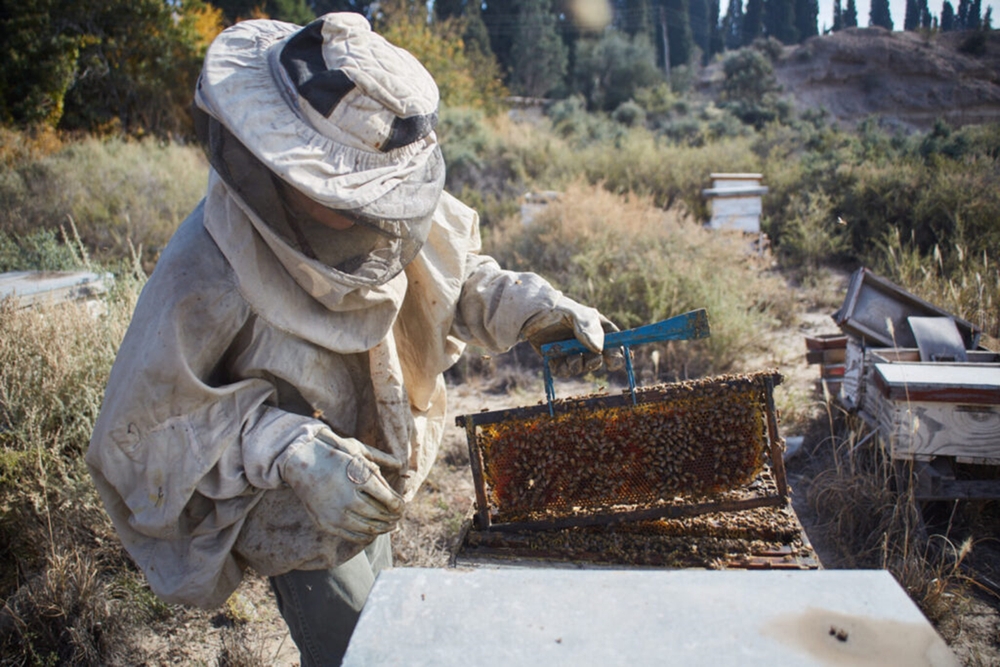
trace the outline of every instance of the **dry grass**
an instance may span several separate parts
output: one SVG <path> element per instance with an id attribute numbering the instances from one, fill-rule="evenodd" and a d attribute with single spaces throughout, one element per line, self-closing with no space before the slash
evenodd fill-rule
<path id="1" fill-rule="evenodd" d="M 98 316 L 85 303 L 19 310 L 12 299 L 0 304 L 0 566 L 0 597 L 3 601 L 0 643 L 13 664 L 125 664 L 122 653 L 129 647 L 127 628 L 151 612 L 151 596 L 133 595 L 127 591 L 140 589 L 93 487 L 82 459 L 99 408 L 107 375 L 132 310 L 137 285 L 124 278 L 106 304 L 106 313 Z"/>
<path id="2" fill-rule="evenodd" d="M 631 328 L 699 308 L 707 308 L 712 329 L 711 337 L 703 342 L 670 344 L 660 351 L 664 377 L 676 379 L 735 370 L 748 370 L 740 364 L 766 347 L 768 334 L 793 314 L 792 298 L 781 277 L 771 271 L 769 258 L 749 252 L 750 241 L 741 234 L 717 233 L 701 227 L 677 209 L 663 211 L 647 196 L 613 194 L 602 187 L 574 181 L 559 198 L 527 228 L 514 216 L 492 230 L 487 243 L 488 251 L 508 268 L 537 271 L 570 296 L 600 310 L 622 328 Z"/>
<path id="3" fill-rule="evenodd" d="M 972 547 L 971 539 L 956 544 L 925 522 L 910 479 L 911 467 L 891 459 L 885 442 L 858 417 L 838 412 L 832 404 L 828 404 L 828 438 L 816 445 L 809 465 L 811 476 L 807 490 L 807 502 L 819 520 L 814 528 L 836 550 L 836 561 L 827 566 L 865 569 L 876 568 L 889 570 L 931 621 L 939 625 L 957 611 L 968 592 L 968 581 L 962 572 L 962 565 Z"/>
<path id="4" fill-rule="evenodd" d="M 882 241 L 882 267 L 887 277 L 903 285 L 922 298 L 980 327 L 991 338 L 1000 339 L 1000 266 L 996 258 L 984 252 L 971 256 L 960 243 L 945 251 L 936 245 L 930 257 L 922 256 L 913 244 L 901 239 L 897 229 Z"/>

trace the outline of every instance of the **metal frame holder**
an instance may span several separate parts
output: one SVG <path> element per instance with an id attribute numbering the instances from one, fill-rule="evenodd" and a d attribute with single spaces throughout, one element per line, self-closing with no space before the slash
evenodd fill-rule
<path id="1" fill-rule="evenodd" d="M 636 404 L 635 391 L 636 386 L 630 351 L 631 346 L 661 341 L 702 339 L 710 336 L 710 328 L 706 309 L 699 309 L 655 323 L 624 331 L 610 333 L 605 335 L 605 349 L 619 347 L 623 347 L 630 394 L 634 405 Z M 549 362 L 557 358 L 574 354 L 582 354 L 591 351 L 576 338 L 541 345 L 541 351 L 543 359 L 545 387 L 550 416 L 554 414 L 555 391 Z"/>

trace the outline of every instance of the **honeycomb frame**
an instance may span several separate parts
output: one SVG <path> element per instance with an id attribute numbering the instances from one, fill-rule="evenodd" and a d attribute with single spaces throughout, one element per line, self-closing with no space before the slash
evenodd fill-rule
<path id="1" fill-rule="evenodd" d="M 657 385 L 615 395 L 601 394 L 555 401 L 551 417 L 547 404 L 460 416 L 455 421 L 466 429 L 476 495 L 476 519 L 481 529 L 547 529 L 684 516 L 785 504 L 787 496 L 772 388 L 782 380 L 774 370 Z"/>

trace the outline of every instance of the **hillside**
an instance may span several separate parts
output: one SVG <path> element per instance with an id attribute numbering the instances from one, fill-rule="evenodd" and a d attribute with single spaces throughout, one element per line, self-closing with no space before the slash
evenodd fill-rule
<path id="1" fill-rule="evenodd" d="M 1000 121 L 1000 30 L 980 34 L 980 49 L 973 48 L 974 32 L 926 34 L 914 32 L 890 32 L 880 28 L 853 28 L 809 39 L 803 44 L 786 48 L 775 64 L 775 74 L 784 94 L 790 95 L 797 109 L 825 108 L 833 119 L 849 125 L 873 114 L 905 129 L 928 129 L 939 117 L 956 126 Z M 710 90 L 721 78 L 721 65 L 713 64 L 704 73 L 702 80 Z"/>

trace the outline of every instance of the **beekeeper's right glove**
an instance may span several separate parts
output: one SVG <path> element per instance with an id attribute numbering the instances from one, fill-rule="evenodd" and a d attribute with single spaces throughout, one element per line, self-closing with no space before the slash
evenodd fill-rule
<path id="1" fill-rule="evenodd" d="M 403 498 L 390 487 L 380 471 L 380 466 L 399 470 L 401 463 L 389 455 L 368 447 L 356 439 L 340 437 L 325 427 L 310 441 L 294 447 L 279 465 L 281 477 L 295 492 L 318 527 L 323 530 L 353 542 L 367 544 L 378 535 L 393 530 L 401 517 L 404 506 Z"/>

